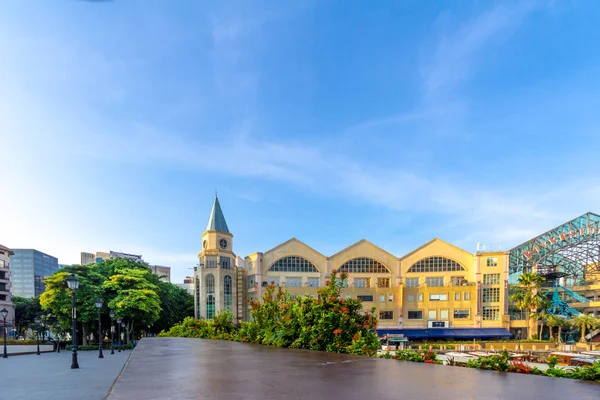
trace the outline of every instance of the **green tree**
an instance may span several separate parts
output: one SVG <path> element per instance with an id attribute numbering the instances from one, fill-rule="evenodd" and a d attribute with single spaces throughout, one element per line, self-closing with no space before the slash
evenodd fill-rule
<path id="1" fill-rule="evenodd" d="M 42 311 L 39 297 L 27 298 L 16 296 L 11 297 L 15 307 L 15 326 L 16 334 L 20 336 L 25 336 L 28 329 L 33 326 L 35 318 L 42 316 Z"/>
<path id="2" fill-rule="evenodd" d="M 543 304 L 545 296 L 541 295 L 541 284 L 546 280 L 542 277 L 533 273 L 523 273 L 518 279 L 518 284 L 511 288 L 513 292 L 510 296 L 510 301 L 516 303 L 517 308 L 521 310 L 525 309 L 527 313 L 527 319 L 529 324 L 528 335 L 528 339 L 532 339 L 536 327 L 531 317 L 534 312 Z"/>
<path id="3" fill-rule="evenodd" d="M 599 325 L 600 325 L 600 319 L 596 318 L 591 314 L 584 314 L 579 315 L 571 320 L 572 325 L 579 328 L 581 333 L 581 337 L 580 342 L 585 344 L 585 337 L 587 329 L 593 329 Z"/>
<path id="4" fill-rule="evenodd" d="M 158 281 L 159 293 L 161 303 L 161 312 L 159 318 L 150 329 L 153 333 L 158 333 L 163 330 L 169 330 L 172 326 L 181 322 L 187 317 L 193 316 L 193 311 L 194 303 L 193 296 L 189 294 L 186 290 L 167 282 Z"/>

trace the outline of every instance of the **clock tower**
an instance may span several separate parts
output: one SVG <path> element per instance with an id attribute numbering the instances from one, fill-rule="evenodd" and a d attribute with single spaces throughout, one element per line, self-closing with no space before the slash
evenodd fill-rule
<path id="1" fill-rule="evenodd" d="M 215 197 L 206 229 L 202 236 L 202 249 L 198 255 L 198 268 L 195 272 L 195 291 L 194 295 L 195 313 L 195 318 L 212 318 L 217 312 L 228 311 L 233 314 L 234 321 L 237 321 L 237 279 L 236 256 L 233 252 L 233 237 L 228 228 L 217 195 Z"/>

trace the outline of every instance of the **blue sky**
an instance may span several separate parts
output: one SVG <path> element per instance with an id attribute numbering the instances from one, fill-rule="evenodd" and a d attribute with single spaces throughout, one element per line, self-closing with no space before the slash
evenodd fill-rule
<path id="1" fill-rule="evenodd" d="M 73 0 L 23 1 L 5 3 L 0 14 L 0 134 L 3 186 L 0 243 L 16 248 L 33 247 L 58 257 L 61 263 L 78 263 L 80 251 L 119 250 L 141 254 L 151 263 L 173 266 L 173 281 L 181 281 L 195 264 L 216 188 L 239 256 L 266 250 L 294 236 L 328 256 L 364 237 L 399 257 L 436 236 L 474 252 L 478 241 L 507 249 L 586 211 L 600 212 L 599 152 L 600 43 L 600 3 L 584 1 L 438 1 L 168 2 L 156 0 L 90 2 Z"/>

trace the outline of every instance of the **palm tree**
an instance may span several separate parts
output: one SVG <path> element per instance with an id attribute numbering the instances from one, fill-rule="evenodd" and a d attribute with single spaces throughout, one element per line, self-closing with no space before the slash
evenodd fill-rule
<path id="1" fill-rule="evenodd" d="M 569 325 L 569 321 L 566 319 L 561 317 L 557 317 L 558 329 L 558 339 L 559 343 L 560 343 L 562 339 L 561 335 L 562 333 L 562 328 L 567 326 Z"/>
<path id="2" fill-rule="evenodd" d="M 558 333 L 557 337 L 560 342 L 561 335 L 561 331 L 562 327 L 566 325 L 567 322 L 566 319 L 560 317 L 556 315 L 549 315 L 546 321 L 546 325 L 549 327 L 550 333 L 550 340 L 554 340 L 553 329 L 554 327 L 558 327 Z"/>
<path id="3" fill-rule="evenodd" d="M 579 315 L 571 320 L 572 324 L 580 329 L 581 333 L 581 337 L 580 342 L 585 344 L 585 339 L 586 329 L 593 329 L 600 324 L 600 320 L 592 315 L 594 314 L 584 314 Z"/>
<path id="4" fill-rule="evenodd" d="M 532 273 L 523 273 L 518 279 L 518 284 L 513 287 L 513 292 L 510 296 L 510 301 L 516 303 L 517 308 L 520 310 L 526 309 L 527 313 L 527 319 L 529 322 L 528 339 L 532 339 L 535 328 L 535 325 L 532 330 L 532 314 L 543 304 L 545 297 L 540 293 L 541 285 L 545 280 L 542 276 Z"/>

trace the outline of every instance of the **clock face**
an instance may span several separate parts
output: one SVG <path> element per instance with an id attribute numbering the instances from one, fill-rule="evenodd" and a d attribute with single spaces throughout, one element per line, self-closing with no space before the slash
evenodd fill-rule
<path id="1" fill-rule="evenodd" d="M 203 243 L 203 248 L 206 249 L 208 245 L 208 244 L 206 240 L 204 240 Z"/>
<path id="2" fill-rule="evenodd" d="M 221 248 L 226 249 L 228 246 L 228 244 L 226 240 L 225 239 L 221 239 L 219 242 Z"/>

